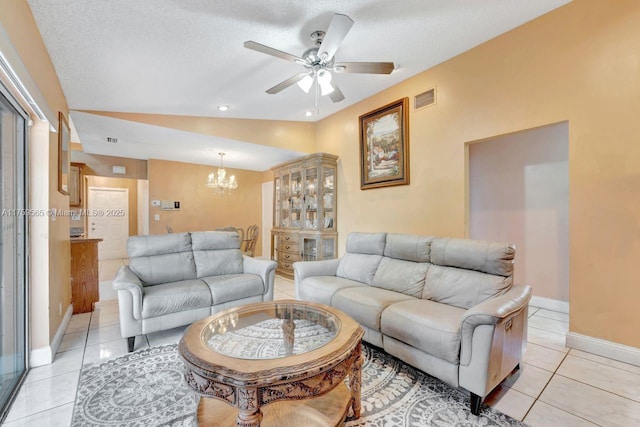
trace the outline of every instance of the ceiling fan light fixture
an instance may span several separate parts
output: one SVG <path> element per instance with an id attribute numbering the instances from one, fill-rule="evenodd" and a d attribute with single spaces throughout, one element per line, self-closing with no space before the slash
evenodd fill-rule
<path id="1" fill-rule="evenodd" d="M 314 80 L 313 79 L 310 75 L 307 75 L 297 82 L 297 84 L 305 93 L 309 93 L 310 90 Z"/>
<path id="2" fill-rule="evenodd" d="M 318 83 L 320 86 L 322 96 L 327 95 L 333 92 L 335 87 L 331 84 L 332 76 L 330 72 L 326 70 L 320 70 L 317 75 Z"/>

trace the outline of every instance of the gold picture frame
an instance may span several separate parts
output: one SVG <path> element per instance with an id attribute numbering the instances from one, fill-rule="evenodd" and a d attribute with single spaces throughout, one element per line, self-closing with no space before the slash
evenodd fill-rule
<path id="1" fill-rule="evenodd" d="M 410 181 L 409 158 L 409 139 L 408 135 L 409 115 L 409 101 L 407 97 L 386 105 L 359 117 L 361 186 L 362 190 L 374 188 L 402 185 L 408 185 Z"/>
<path id="2" fill-rule="evenodd" d="M 68 186 L 69 182 L 70 158 L 69 152 L 70 148 L 70 130 L 69 125 L 63 113 L 59 111 L 58 145 L 58 191 L 65 195 L 69 195 L 69 190 Z"/>

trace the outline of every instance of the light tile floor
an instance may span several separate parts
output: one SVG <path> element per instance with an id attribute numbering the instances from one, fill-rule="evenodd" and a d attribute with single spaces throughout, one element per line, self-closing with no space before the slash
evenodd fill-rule
<path id="1" fill-rule="evenodd" d="M 509 377 L 486 399 L 486 403 L 532 426 L 640 426 L 640 367 L 627 364 L 565 347 L 564 341 L 568 326 L 568 315 L 547 310 L 531 307 L 529 313 L 528 347 L 520 370 Z M 103 362 L 127 353 L 126 340 L 120 337 L 117 310 L 117 300 L 104 300 L 97 304 L 94 312 L 72 316 L 53 365 L 32 368 L 3 426 L 66 426 L 70 424 L 80 371 L 84 364 Z M 144 348 L 178 342 L 185 328 L 177 328 L 136 338 L 135 350 Z M 277 276 L 274 299 L 294 299 L 295 293 L 293 281 Z M 127 260 L 120 260 L 101 267 L 101 280 L 108 281 Z"/>

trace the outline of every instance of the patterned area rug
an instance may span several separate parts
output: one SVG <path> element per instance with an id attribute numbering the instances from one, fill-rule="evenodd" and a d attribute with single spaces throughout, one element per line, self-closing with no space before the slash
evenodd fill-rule
<path id="1" fill-rule="evenodd" d="M 82 371 L 73 414 L 72 426 L 124 426 L 131 427 L 154 426 L 189 427 L 198 425 L 195 416 L 198 399 L 185 384 L 182 377 L 183 366 L 175 344 L 138 351 L 99 365 L 88 365 Z M 450 387 L 440 381 L 417 370 L 377 349 L 364 344 L 363 351 L 365 358 L 362 373 L 362 414 L 359 420 L 347 420 L 346 426 L 404 427 L 429 426 L 526 426 L 521 422 L 490 408 L 484 407 L 478 418 L 469 412 L 468 394 Z"/>

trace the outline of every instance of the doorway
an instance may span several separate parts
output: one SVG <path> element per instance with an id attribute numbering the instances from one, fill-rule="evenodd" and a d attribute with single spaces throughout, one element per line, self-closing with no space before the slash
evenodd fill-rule
<path id="1" fill-rule="evenodd" d="M 88 238 L 92 239 L 97 238 L 103 240 L 98 245 L 98 261 L 126 258 L 126 243 L 129 236 L 129 200 L 128 188 L 111 188 L 89 187 L 87 200 L 88 226 Z"/>
<path id="2" fill-rule="evenodd" d="M 0 201 L 2 210 L 0 240 L 0 422 L 5 418 L 8 408 L 28 370 L 27 329 L 27 289 L 26 254 L 27 224 L 25 212 L 26 204 L 26 164 L 27 128 L 28 116 L 0 83 L 0 174 L 1 178 L 0 193 Z"/>
<path id="3" fill-rule="evenodd" d="M 534 298 L 542 298 L 559 311 L 567 311 L 569 296 L 569 261 L 568 216 L 569 212 L 568 123 L 563 122 L 497 137 L 469 144 L 469 238 L 516 244 L 514 279 L 515 284 L 528 284 L 532 286 Z"/>

